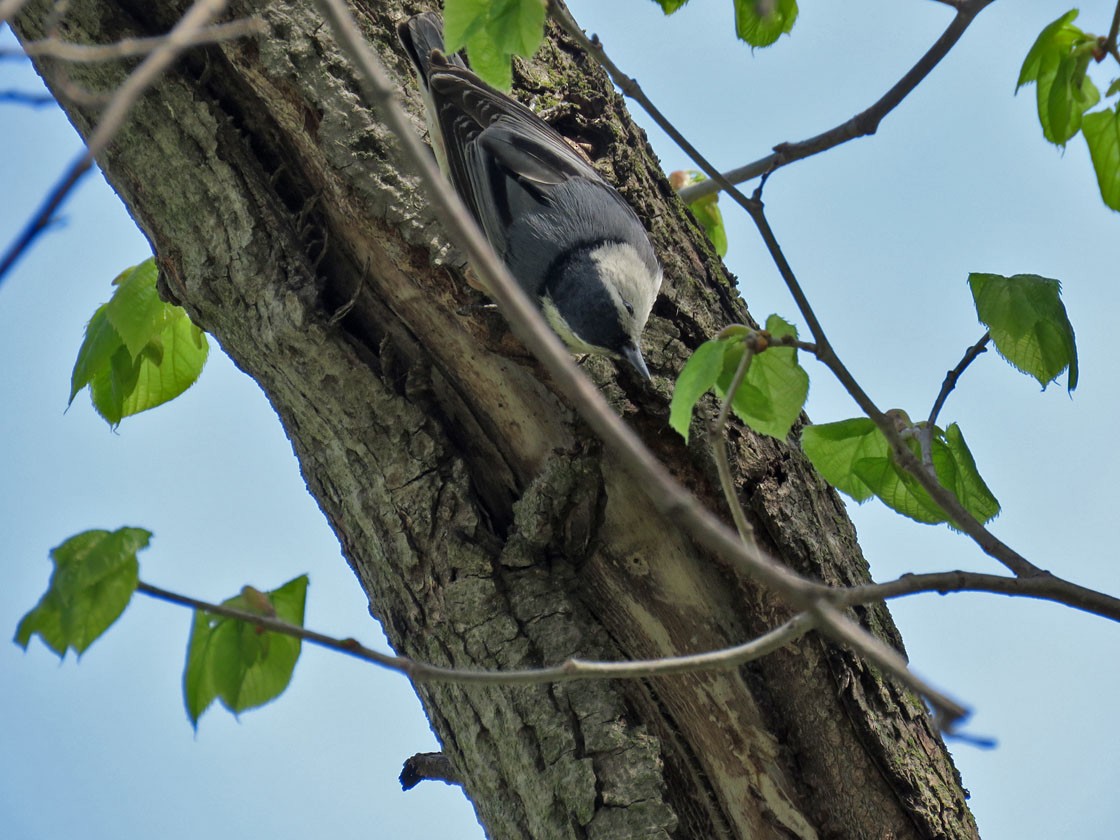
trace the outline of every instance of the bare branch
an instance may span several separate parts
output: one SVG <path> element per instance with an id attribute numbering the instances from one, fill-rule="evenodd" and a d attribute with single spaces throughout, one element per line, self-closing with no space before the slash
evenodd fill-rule
<path id="1" fill-rule="evenodd" d="M 597 37 L 588 38 L 561 0 L 548 0 L 550 14 L 567 34 L 574 40 L 604 68 L 614 83 L 629 97 L 640 104 L 658 125 L 701 169 L 719 188 L 734 194 L 735 188 L 683 135 L 660 111 L 646 95 L 636 80 L 622 72 L 607 55 Z"/>
<path id="2" fill-rule="evenodd" d="M 933 427 L 942 408 L 949 395 L 954 389 L 961 376 L 970 364 L 983 353 L 987 351 L 987 345 L 991 339 L 990 333 L 986 332 L 981 339 L 967 350 L 961 360 L 955 368 L 947 372 L 940 391 L 934 403 L 927 421 L 928 427 Z"/>
<path id="3" fill-rule="evenodd" d="M 957 10 L 957 14 L 941 36 L 907 73 L 882 97 L 870 107 L 842 123 L 814 137 L 799 142 L 778 144 L 771 154 L 744 166 L 731 170 L 722 176 L 725 180 L 737 185 L 796 161 L 822 152 L 853 139 L 874 134 L 882 120 L 908 96 L 929 74 L 954 46 L 974 19 L 992 0 L 960 0 L 956 2 L 941 0 Z M 726 188 L 717 179 L 687 186 L 678 193 L 683 202 L 690 203 Z"/>
<path id="4" fill-rule="evenodd" d="M 720 484 L 737 530 L 744 544 L 757 553 L 757 547 L 753 527 L 747 519 L 739 500 L 731 473 L 726 440 L 726 428 L 731 410 L 733 398 L 744 380 L 754 355 L 752 348 L 746 347 L 725 396 L 718 416 L 711 430 L 710 439 Z"/>
<path id="5" fill-rule="evenodd" d="M 35 240 L 49 225 L 54 215 L 64 202 L 73 188 L 92 167 L 95 159 L 112 141 L 134 103 L 147 88 L 154 84 L 183 51 L 192 45 L 191 37 L 225 9 L 226 0 L 196 0 L 167 36 L 164 44 L 148 55 L 128 77 L 111 99 L 96 128 L 87 142 L 87 149 L 71 166 L 51 191 L 37 213 L 27 224 L 0 260 L 0 284 L 9 271 Z M 0 16 L 5 12 L 4 7 L 0 5 Z"/>
<path id="6" fill-rule="evenodd" d="M 1117 54 L 1118 44 L 1118 36 L 1120 36 L 1120 2 L 1118 2 L 1115 10 L 1114 15 L 1105 44 L 1105 49 L 1114 55 L 1120 62 L 1120 55 Z"/>
<path id="7" fill-rule="evenodd" d="M 744 644 L 719 650 L 659 659 L 617 662 L 569 659 L 556 666 L 505 671 L 450 668 L 432 665 L 407 658 L 382 653 L 364 646 L 352 638 L 340 639 L 290 624 L 280 619 L 203 601 L 139 582 L 136 590 L 156 599 L 242 622 L 354 657 L 405 675 L 413 682 L 502 685 L 551 683 L 614 678 L 637 679 L 718 670 L 730 670 L 769 654 L 802 636 L 814 627 L 817 619 L 802 613 L 758 638 Z M 828 605 L 823 606 L 833 617 L 841 615 Z"/>
<path id="8" fill-rule="evenodd" d="M 875 583 L 838 590 L 834 599 L 837 604 L 847 606 L 879 600 L 931 592 L 943 594 L 963 592 L 982 592 L 1050 601 L 1120 622 L 1120 599 L 1077 585 L 1046 572 L 1028 577 L 1014 577 L 959 571 L 921 574 L 907 574 L 896 580 L 884 583 Z"/>
<path id="9" fill-rule="evenodd" d="M 866 659 L 928 701 L 934 710 L 938 728 L 949 731 L 968 715 L 968 710 L 956 701 L 939 691 L 912 671 L 903 655 L 878 638 L 871 635 L 848 619 L 835 608 L 820 601 L 812 611 L 819 630 L 834 639 L 859 652 Z M 870 636 L 870 642 L 860 636 Z"/>
<path id="10" fill-rule="evenodd" d="M 111 44 L 99 45 L 78 44 L 49 38 L 24 44 L 21 49 L 0 50 L 0 58 L 23 55 L 49 57 L 73 63 L 93 63 L 148 55 L 168 44 L 173 35 L 168 35 L 140 38 L 127 38 Z M 179 43 L 184 48 L 217 43 L 253 35 L 261 35 L 267 32 L 262 20 L 251 18 L 202 27 L 196 31 L 184 34 Z"/>
<path id="11" fill-rule="evenodd" d="M 441 781 L 447 784 L 462 786 L 462 781 L 456 768 L 449 758 L 443 752 L 428 752 L 415 754 L 405 761 L 399 779 L 403 790 L 408 791 L 423 781 Z"/>
<path id="12" fill-rule="evenodd" d="M 12 104 L 35 108 L 40 108 L 56 104 L 55 101 L 49 94 L 44 94 L 13 90 L 0 91 L 0 104 Z"/>
<path id="13" fill-rule="evenodd" d="M 910 472 L 959 529 L 971 537 L 981 549 L 1017 575 L 1028 576 L 1043 573 L 1040 569 L 1000 540 L 973 517 L 961 504 L 955 495 L 942 486 L 922 465 L 902 440 L 895 423 L 879 408 L 859 384 L 834 351 L 784 254 L 768 221 L 760 198 L 762 184 L 744 207 L 753 219 L 768 250 L 816 341 L 818 359 L 827 366 L 864 413 L 872 420 L 887 439 L 899 464 Z"/>
<path id="14" fill-rule="evenodd" d="M 0 22 L 8 21 L 18 13 L 22 7 L 26 4 L 27 0 L 0 0 Z"/>

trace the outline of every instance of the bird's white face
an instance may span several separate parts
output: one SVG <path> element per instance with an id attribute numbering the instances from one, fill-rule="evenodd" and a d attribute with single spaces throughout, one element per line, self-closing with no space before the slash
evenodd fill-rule
<path id="1" fill-rule="evenodd" d="M 622 243 L 609 243 L 596 248 L 591 255 L 617 308 L 626 333 L 636 340 L 645 326 L 660 288 L 663 276 L 659 268 L 655 275 L 651 273 L 646 263 L 632 246 Z"/>

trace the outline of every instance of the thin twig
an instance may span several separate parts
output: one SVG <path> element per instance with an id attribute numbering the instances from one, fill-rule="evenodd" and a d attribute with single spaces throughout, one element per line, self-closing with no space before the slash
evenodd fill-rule
<path id="1" fill-rule="evenodd" d="M 722 491 L 741 539 L 750 549 L 757 552 L 753 526 L 747 519 L 739 499 L 731 472 L 726 439 L 726 429 L 734 397 L 748 372 L 754 353 L 750 347 L 744 347 L 744 351 L 722 403 L 720 411 L 710 433 L 710 441 Z"/>
<path id="2" fill-rule="evenodd" d="M 882 97 L 867 109 L 829 130 L 803 141 L 779 144 L 773 153 L 744 166 L 731 170 L 723 175 L 724 180 L 737 184 L 760 176 L 796 161 L 812 156 L 853 139 L 874 134 L 882 120 L 906 98 L 929 74 L 954 46 L 974 19 L 992 0 L 968 0 L 964 2 L 946 2 L 958 11 L 950 24 L 938 39 L 906 74 Z M 724 189 L 718 180 L 713 179 L 684 187 L 678 194 L 684 203 L 690 203 Z"/>
<path id="3" fill-rule="evenodd" d="M 986 346 L 990 339 L 990 333 L 986 332 L 981 339 L 967 350 L 958 365 L 947 373 L 940 390 L 925 424 L 918 429 L 918 436 L 922 457 L 922 463 L 928 469 L 933 469 L 932 452 L 932 443 L 936 421 L 948 397 L 969 365 L 980 355 L 986 351 Z"/>
<path id="4" fill-rule="evenodd" d="M 27 224 L 0 260 L 0 282 L 40 234 L 48 227 L 54 215 L 64 202 L 74 187 L 92 167 L 96 157 L 101 154 L 116 135 L 133 105 L 144 91 L 158 80 L 183 51 L 193 45 L 191 38 L 195 32 L 209 25 L 211 20 L 224 10 L 227 0 L 196 0 L 166 37 L 166 42 L 147 56 L 118 89 L 106 108 L 96 128 L 87 142 L 87 148 L 62 176 L 32 219 Z"/>
<path id="5" fill-rule="evenodd" d="M 831 346 L 766 217 L 764 207 L 760 199 L 761 186 L 746 206 L 771 256 L 817 343 L 817 358 L 826 365 L 864 413 L 873 421 L 887 440 L 898 463 L 914 476 L 946 514 L 956 527 L 971 537 L 985 552 L 1017 575 L 1028 576 L 1043 572 L 1000 540 L 973 517 L 961 504 L 955 495 L 942 486 L 922 465 L 905 444 L 891 418 L 881 411 L 848 370 Z"/>
<path id="6" fill-rule="evenodd" d="M 0 58 L 22 56 L 49 57 L 73 63 L 94 63 L 148 55 L 167 44 L 172 36 L 168 35 L 138 38 L 126 38 L 111 44 L 95 45 L 78 44 L 50 38 L 29 42 L 18 49 L 0 50 Z M 249 18 L 203 27 L 194 32 L 185 34 L 179 42 L 182 47 L 189 47 L 219 43 L 252 35 L 261 35 L 267 31 L 262 20 L 254 18 Z"/>
<path id="7" fill-rule="evenodd" d="M 48 94 L 44 94 L 13 90 L 4 90 L 0 92 L 0 104 L 13 104 L 27 107 L 40 108 L 55 105 L 55 99 Z"/>
<path id="8" fill-rule="evenodd" d="M 561 0 L 548 0 L 550 14 L 567 34 L 574 40 L 604 68 L 614 83 L 628 96 L 639 103 L 658 125 L 700 168 L 719 188 L 734 195 L 737 191 L 731 182 L 727 181 L 720 173 L 659 110 L 644 92 L 635 79 L 622 72 L 607 55 L 597 37 L 589 38 L 580 27 Z"/>
<path id="9" fill-rule="evenodd" d="M 582 680 L 620 678 L 633 679 L 732 669 L 776 651 L 813 629 L 816 620 L 803 612 L 776 628 L 745 644 L 697 654 L 621 662 L 569 659 L 558 665 L 539 668 L 502 671 L 454 668 L 431 665 L 405 657 L 385 654 L 362 645 L 352 638 L 340 639 L 300 627 L 280 619 L 203 601 L 139 581 L 137 591 L 156 599 L 226 618 L 242 621 L 265 630 L 283 634 L 320 647 L 327 648 L 405 675 L 414 682 L 442 682 L 479 685 L 541 684 Z"/>
<path id="10" fill-rule="evenodd" d="M 991 339 L 990 332 L 985 332 L 981 339 L 967 350 L 961 360 L 955 368 L 947 372 L 939 393 L 933 405 L 927 421 L 928 427 L 933 427 L 949 395 L 954 389 L 963 373 L 973 361 L 986 351 L 987 345 Z"/>
<path id="11" fill-rule="evenodd" d="M 343 0 L 319 0 L 319 4 L 345 54 L 356 64 L 363 92 L 391 128 L 432 199 L 433 209 L 452 240 L 468 256 L 476 272 L 509 321 L 513 332 L 543 364 L 560 390 L 609 449 L 613 450 L 662 515 L 675 522 L 701 545 L 732 564 L 740 571 L 774 590 L 798 610 L 813 610 L 828 622 L 830 635 L 843 637 L 845 645 L 875 662 L 886 663 L 890 657 L 889 647 L 822 600 L 827 588 L 795 573 L 761 551 L 750 549 L 693 495 L 683 488 L 612 410 L 598 390 L 574 364 L 570 355 L 487 243 L 461 201 L 440 174 L 399 103 L 394 83 L 364 40 Z M 965 710 L 913 674 L 902 662 L 898 668 L 885 667 L 901 682 L 928 699 L 946 720 L 961 716 Z"/>
<path id="12" fill-rule="evenodd" d="M 27 2 L 27 0 L 0 0 L 0 23 L 5 22 L 13 18 Z"/>
<path id="13" fill-rule="evenodd" d="M 868 650 L 860 650 L 863 656 L 883 671 L 894 676 L 916 693 L 924 697 L 934 709 L 938 728 L 949 731 L 968 715 L 968 710 L 951 698 L 938 692 L 914 674 L 904 656 L 887 644 L 876 638 L 877 643 Z M 855 634 L 863 629 L 844 619 L 844 615 L 834 608 L 820 603 L 813 611 L 820 630 L 854 648 L 856 641 Z"/>
<path id="14" fill-rule="evenodd" d="M 1120 622 L 1120 599 L 1069 582 L 1047 572 L 1029 577 L 1017 577 L 958 571 L 905 575 L 894 581 L 861 585 L 836 590 L 833 601 L 839 605 L 849 606 L 916 594 L 935 592 L 942 594 L 966 592 L 980 592 L 1050 601 Z"/>
<path id="15" fill-rule="evenodd" d="M 1106 41 L 1105 48 L 1111 53 L 1116 55 L 1118 47 L 1118 37 L 1120 37 L 1120 2 L 1118 2 L 1115 10 L 1114 15 Z"/>

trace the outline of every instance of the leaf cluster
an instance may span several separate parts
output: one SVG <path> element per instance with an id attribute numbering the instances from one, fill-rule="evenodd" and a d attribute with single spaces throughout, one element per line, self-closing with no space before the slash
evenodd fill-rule
<path id="1" fill-rule="evenodd" d="M 702 344 L 692 355 L 679 375 L 670 406 L 670 425 L 688 441 L 693 410 L 699 398 L 712 389 L 722 399 L 727 399 L 737 370 L 748 353 L 746 373 L 739 386 L 730 396 L 730 405 L 735 414 L 757 432 L 784 440 L 800 413 L 808 393 L 809 377 L 797 360 L 797 349 L 780 343 L 783 338 L 796 339 L 796 328 L 776 315 L 767 318 L 766 330 L 760 331 L 737 325 L 724 330 L 721 336 Z"/>
<path id="2" fill-rule="evenodd" d="M 153 257 L 124 271 L 113 282 L 115 290 L 110 300 L 98 308 L 89 322 L 71 377 L 70 404 L 82 389 L 88 386 L 94 408 L 112 426 L 117 426 L 123 418 L 153 408 L 178 396 L 197 381 L 208 355 L 208 343 L 203 332 L 190 321 L 185 310 L 160 300 L 156 287 L 158 272 Z"/>
<path id="3" fill-rule="evenodd" d="M 882 431 L 868 418 L 854 418 L 838 422 L 807 426 L 802 433 L 802 448 L 821 475 L 838 489 L 861 503 L 874 496 L 896 512 L 922 523 L 933 524 L 949 522 L 949 518 L 913 475 L 898 464 Z M 982 523 L 990 521 L 999 511 L 1000 505 L 981 477 L 959 427 L 954 423 L 945 430 L 932 427 L 931 460 L 932 470 L 939 484 L 954 494 L 966 510 Z M 912 454 L 921 459 L 922 455 L 918 435 L 908 434 L 905 441 Z"/>
<path id="4" fill-rule="evenodd" d="M 55 567 L 47 589 L 36 606 L 19 621 L 14 641 L 26 650 L 33 636 L 38 635 L 47 647 L 63 658 L 71 647 L 79 656 L 118 620 L 140 585 L 137 553 L 148 546 L 152 533 L 141 528 L 123 527 L 115 531 L 91 530 L 74 535 L 49 553 Z M 290 681 L 302 647 L 299 638 L 265 630 L 244 620 L 195 609 L 183 680 L 185 705 L 192 725 L 196 727 L 201 714 L 216 700 L 234 714 L 268 703 L 285 690 Z M 268 593 L 247 586 L 236 596 L 220 604 L 244 614 L 266 616 L 301 628 L 303 624 L 308 578 L 305 574 Z"/>
<path id="5" fill-rule="evenodd" d="M 1089 112 L 1101 102 L 1101 93 L 1088 75 L 1090 64 L 1106 57 L 1106 39 L 1086 33 L 1072 23 L 1078 16 L 1078 10 L 1071 10 L 1044 28 L 1029 51 L 1021 68 L 1016 90 L 1027 84 L 1035 83 L 1038 115 L 1045 139 L 1063 148 L 1079 131 L 1084 136 L 1092 159 L 1102 198 L 1107 206 L 1120 211 L 1120 101 L 1101 110 Z M 1110 98 L 1120 92 L 1120 78 L 1109 85 L 1106 96 Z"/>
<path id="6" fill-rule="evenodd" d="M 184 695 L 188 716 L 195 728 L 202 713 L 216 700 L 234 714 L 263 705 L 279 696 L 289 684 L 301 651 L 301 640 L 295 637 L 268 631 L 242 621 L 196 610 L 192 624 L 184 678 Z M 279 619 L 296 626 L 303 626 L 308 578 L 303 575 L 268 593 L 246 586 L 238 596 L 222 601 L 222 606 Z"/>
<path id="7" fill-rule="evenodd" d="M 545 0 L 446 0 L 444 14 L 444 30 L 445 48 L 450 54 L 465 49 L 472 68 L 479 76 L 497 88 L 508 91 L 512 84 L 511 61 L 513 56 L 531 57 L 543 41 L 547 7 Z"/>
<path id="8" fill-rule="evenodd" d="M 543 42 L 548 3 L 544 0 L 444 0 L 444 31 L 445 49 L 451 53 L 465 50 L 471 68 L 480 78 L 497 88 L 508 92 L 512 84 L 511 59 L 515 56 L 530 58 Z M 775 43 L 781 35 L 790 33 L 797 18 L 798 8 L 796 0 L 733 0 L 736 35 L 753 47 L 764 47 Z M 667 15 L 680 10 L 688 0 L 655 0 Z"/>
<path id="9" fill-rule="evenodd" d="M 799 9 L 796 0 L 732 0 L 735 20 L 735 29 L 737 37 L 753 47 L 766 47 L 776 42 L 781 35 L 790 33 L 797 18 Z M 689 0 L 656 0 L 666 15 L 673 14 L 682 8 Z"/>
<path id="10" fill-rule="evenodd" d="M 38 635 L 49 648 L 62 658 L 71 647 L 79 656 L 117 620 L 129 603 L 138 583 L 137 551 L 147 547 L 152 534 L 144 529 L 124 527 L 116 531 L 92 530 L 77 534 L 50 551 L 50 557 L 54 565 L 48 588 L 36 606 L 24 616 L 17 627 L 15 642 L 26 649 L 33 635 Z"/>
<path id="11" fill-rule="evenodd" d="M 686 205 L 705 231 L 719 257 L 726 257 L 728 246 L 727 232 L 718 202 L 720 192 L 714 192 Z M 671 186 L 678 192 L 685 187 L 708 180 L 704 174 L 696 170 L 682 170 L 672 172 L 669 177 Z"/>
<path id="12" fill-rule="evenodd" d="M 797 338 L 793 326 L 772 314 L 764 332 L 737 325 L 724 330 L 720 336 L 699 346 L 678 376 L 670 408 L 670 425 L 688 441 L 694 406 L 710 390 L 729 402 L 736 415 L 755 431 L 784 440 L 801 411 L 808 392 L 808 376 L 796 361 L 796 350 L 780 342 Z M 1078 371 L 1074 331 L 1060 297 L 1060 284 L 1056 280 L 1030 275 L 1001 276 L 974 272 L 968 279 L 979 320 L 986 326 L 998 351 L 1014 368 L 1037 379 L 1044 388 L 1066 370 L 1068 391 L 1077 387 Z M 872 419 L 861 417 L 804 427 L 801 436 L 802 449 L 824 479 L 860 503 L 874 496 L 895 511 L 922 523 L 953 523 L 912 473 L 900 465 L 885 434 Z M 914 424 L 903 410 L 888 412 L 910 453 L 982 524 L 997 516 L 1000 505 L 980 474 L 959 426 L 955 422 L 944 428 L 926 423 Z M 746 354 L 748 371 L 737 389 L 732 389 L 733 379 Z"/>

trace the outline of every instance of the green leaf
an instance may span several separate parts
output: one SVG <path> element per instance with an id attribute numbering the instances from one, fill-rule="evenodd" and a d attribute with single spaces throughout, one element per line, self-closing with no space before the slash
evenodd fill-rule
<path id="1" fill-rule="evenodd" d="M 677 11 L 686 4 L 689 0 L 654 0 L 658 2 L 665 14 L 669 15 Z"/>
<path id="2" fill-rule="evenodd" d="M 790 32 L 798 16 L 798 8 L 796 0 L 734 0 L 737 37 L 754 47 L 763 47 L 771 45 L 782 35 Z"/>
<path id="3" fill-rule="evenodd" d="M 924 524 L 937 524 L 948 521 L 945 514 L 913 476 L 898 466 L 890 455 L 885 458 L 866 459 L 856 462 L 853 466 L 854 473 L 873 490 L 874 494 L 890 508 L 901 514 Z M 917 442 L 913 441 L 912 451 L 918 457 Z"/>
<path id="4" fill-rule="evenodd" d="M 1097 39 L 1072 25 L 1078 14 L 1077 10 L 1072 10 L 1043 29 L 1029 52 L 1022 67 L 1016 89 L 1031 82 L 1036 82 L 1037 106 L 1040 123 L 1047 141 L 1063 146 L 1080 130 L 1084 113 L 1100 100 L 1099 91 L 1085 73 L 1097 47 Z"/>
<path id="5" fill-rule="evenodd" d="M 725 257 L 728 249 L 728 243 L 727 234 L 718 200 L 718 193 L 704 197 L 688 205 L 689 208 L 700 223 L 711 241 L 717 254 L 721 257 Z"/>
<path id="6" fill-rule="evenodd" d="M 513 82 L 510 64 L 513 54 L 531 58 L 543 41 L 546 12 L 546 0 L 447 0 L 444 13 L 444 34 L 446 50 L 453 53 L 465 47 L 472 69 L 485 81 L 503 90 L 508 90 Z"/>
<path id="7" fill-rule="evenodd" d="M 703 343 L 689 358 L 676 381 L 670 407 L 670 425 L 688 442 L 693 409 L 698 399 L 714 387 L 723 369 L 723 359 L 730 342 L 721 340 L 712 340 Z"/>
<path id="8" fill-rule="evenodd" d="M 953 492 L 963 507 L 981 523 L 987 523 L 999 513 L 1000 505 L 978 472 L 974 459 L 964 440 L 962 432 L 957 424 L 953 423 L 943 432 L 935 428 L 936 437 L 932 449 L 932 456 L 939 482 Z M 948 458 L 952 462 L 950 468 Z"/>
<path id="9" fill-rule="evenodd" d="M 125 271 L 114 280 L 116 289 L 105 309 L 105 315 L 133 357 L 137 357 L 152 337 L 159 334 L 167 323 L 170 307 L 159 298 L 156 286 L 158 274 L 154 258 L 150 258 L 142 263 Z"/>
<path id="10" fill-rule="evenodd" d="M 763 351 L 755 353 L 739 391 L 734 395 L 732 407 L 736 414 L 755 431 L 783 440 L 800 414 L 807 396 L 809 383 L 808 374 L 798 365 L 796 348 L 771 345 Z M 724 372 L 717 384 L 717 389 L 722 395 L 729 386 L 742 354 L 727 353 L 725 357 Z M 765 327 L 773 337 L 796 336 L 796 329 L 777 315 L 770 315 Z"/>
<path id="11" fill-rule="evenodd" d="M 872 487 L 855 474 L 854 465 L 861 461 L 873 459 L 885 460 L 888 456 L 890 446 L 870 418 L 854 418 L 831 423 L 809 425 L 802 430 L 801 439 L 802 449 L 819 473 L 831 484 L 860 503 L 864 502 L 874 494 Z"/>
<path id="12" fill-rule="evenodd" d="M 1087 143 L 1096 174 L 1102 198 L 1107 206 L 1114 210 L 1120 211 L 1120 105 L 1111 110 L 1105 110 L 1085 115 L 1082 126 L 1082 131 Z"/>
<path id="13" fill-rule="evenodd" d="M 1061 49 L 1061 44 L 1067 43 L 1081 32 L 1078 28 L 1069 25 L 1078 17 L 1079 11 L 1074 8 L 1044 28 L 1029 51 L 1024 61 L 1016 87 L 1016 91 L 1024 85 L 1037 80 L 1043 75 L 1043 68 L 1048 56 Z"/>
<path id="14" fill-rule="evenodd" d="M 834 423 L 807 426 L 802 433 L 802 449 L 822 476 L 837 488 L 861 503 L 874 495 L 895 511 L 922 523 L 935 524 L 946 521 L 945 515 L 915 478 L 896 464 L 886 439 L 870 418 L 856 418 Z M 907 442 L 915 456 L 920 456 L 917 440 Z"/>
<path id="15" fill-rule="evenodd" d="M 1109 86 L 1106 92 L 1105 97 L 1111 97 L 1120 91 L 1120 77 L 1112 81 Z"/>
<path id="16" fill-rule="evenodd" d="M 491 38 L 484 35 L 468 41 L 466 50 L 472 70 L 487 83 L 500 90 L 508 92 L 512 86 L 512 69 L 511 65 L 512 55 L 499 49 Z"/>
<path id="17" fill-rule="evenodd" d="M 980 321 L 987 326 L 998 351 L 1013 367 L 1036 378 L 1044 388 L 1068 368 L 1067 388 L 1070 393 L 1077 387 L 1078 367 L 1074 332 L 1060 298 L 1060 283 L 1056 280 L 1030 275 L 1016 275 L 1009 278 L 993 274 L 971 273 L 969 282 Z"/>
<path id="18" fill-rule="evenodd" d="M 75 535 L 51 551 L 50 555 L 55 567 L 47 590 L 36 607 L 26 614 L 18 625 L 15 641 L 26 650 L 32 636 L 37 634 L 49 648 L 62 658 L 70 647 L 80 655 L 117 620 L 129 602 L 138 582 L 137 552 L 148 545 L 152 533 L 142 529 L 125 527 L 115 531 L 91 530 Z"/>
<path id="19" fill-rule="evenodd" d="M 93 405 L 100 415 L 114 427 L 125 417 L 154 407 L 178 396 L 196 381 L 208 356 L 208 343 L 203 332 L 193 325 L 182 308 L 160 301 L 156 290 L 157 272 L 153 258 L 125 271 L 114 280 L 115 290 L 112 299 L 96 311 L 90 322 L 72 374 L 70 403 L 83 387 L 89 386 Z"/>
<path id="20" fill-rule="evenodd" d="M 443 23 L 445 48 L 448 53 L 454 53 L 459 51 L 484 28 L 491 0 L 446 0 L 443 15 Z"/>
<path id="21" fill-rule="evenodd" d="M 828 482 L 860 503 L 874 495 L 895 511 L 919 522 L 937 524 L 949 521 L 947 515 L 912 475 L 897 464 L 885 437 L 869 418 L 857 418 L 835 423 L 807 426 L 802 433 L 802 448 L 815 467 Z M 999 504 L 979 474 L 972 456 L 957 425 L 953 423 L 946 432 L 934 427 L 931 436 L 931 458 L 938 483 L 954 494 L 963 507 L 982 523 L 990 521 L 1000 510 Z M 916 434 L 919 430 L 913 427 L 905 442 L 912 454 L 921 461 L 921 448 Z"/>
<path id="22" fill-rule="evenodd" d="M 123 341 L 110 322 L 106 312 L 108 304 L 103 304 L 97 309 L 87 325 L 85 338 L 80 349 L 72 372 L 69 405 L 81 389 L 87 386 L 99 372 L 108 369 L 112 358 L 116 351 L 124 346 Z"/>
<path id="23" fill-rule="evenodd" d="M 216 698 L 233 714 L 263 705 L 280 695 L 289 684 L 301 649 L 299 638 L 261 630 L 252 624 L 195 611 L 184 674 L 184 697 L 189 719 L 196 729 L 201 716 Z M 297 626 L 303 626 L 308 578 L 303 574 L 271 592 L 263 593 L 248 587 L 240 594 L 223 602 L 224 606 L 258 614 L 273 614 L 277 618 Z M 270 608 L 261 609 L 265 598 Z"/>
<path id="24" fill-rule="evenodd" d="M 721 257 L 726 256 L 728 245 L 726 230 L 718 203 L 718 192 L 699 199 L 687 205 L 712 242 L 716 251 Z M 706 176 L 695 170 L 682 170 L 671 173 L 670 182 L 677 192 L 685 187 L 707 180 Z"/>
<path id="25" fill-rule="evenodd" d="M 135 384 L 123 402 L 123 416 L 133 415 L 167 402 L 182 393 L 197 381 L 208 355 L 208 345 L 204 333 L 191 323 L 185 312 L 181 310 L 163 332 L 146 347 L 137 369 Z"/>
<path id="26" fill-rule="evenodd" d="M 808 376 L 797 362 L 796 348 L 779 346 L 771 342 L 769 346 L 753 354 L 745 376 L 732 401 L 732 411 L 756 432 L 784 439 L 801 412 L 808 389 Z M 726 397 L 749 341 L 761 341 L 763 337 L 752 329 L 737 326 L 723 331 L 719 338 L 703 343 L 691 356 L 678 378 L 670 406 L 670 425 L 687 440 L 694 406 L 703 394 L 713 389 L 722 400 Z M 767 319 L 767 329 L 772 337 L 796 336 L 795 329 L 775 314 Z"/>
<path id="27" fill-rule="evenodd" d="M 547 9 L 545 0 L 493 0 L 490 7 L 490 24 L 489 29 L 498 48 L 507 53 L 526 57 L 530 57 L 536 52 L 543 40 Z"/>

